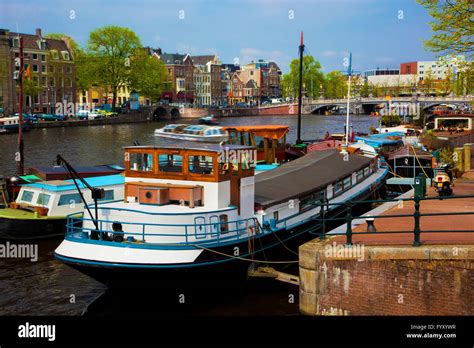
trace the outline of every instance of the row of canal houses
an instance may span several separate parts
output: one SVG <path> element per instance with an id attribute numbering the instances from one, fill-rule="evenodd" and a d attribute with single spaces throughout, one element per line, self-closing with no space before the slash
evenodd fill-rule
<path id="1" fill-rule="evenodd" d="M 193 103 L 197 105 L 206 106 L 232 105 L 238 102 L 244 102 L 248 104 L 256 104 L 268 98 L 275 98 L 281 96 L 280 84 L 282 71 L 275 62 L 267 62 L 263 60 L 253 61 L 241 67 L 237 60 L 232 64 L 222 64 L 217 55 L 197 55 L 164 53 L 161 49 L 155 49 L 147 48 L 150 54 L 161 60 L 166 66 L 170 79 L 169 87 L 163 93 L 162 98 L 172 102 Z"/>
<path id="2" fill-rule="evenodd" d="M 7 74 L 0 74 L 0 113 L 10 114 L 18 110 L 18 97 L 13 76 L 14 70 L 14 59 L 19 56 L 19 38 L 23 38 L 24 46 L 25 67 L 29 67 L 31 79 L 40 89 L 31 94 L 26 87 L 25 111 L 33 113 L 53 113 L 56 102 L 72 102 L 101 104 L 109 102 L 110 93 L 95 85 L 87 91 L 77 90 L 76 85 L 76 71 L 74 54 L 67 37 L 51 39 L 43 35 L 39 27 L 34 34 L 15 33 L 7 29 L 0 29 L 0 62 L 5 62 L 4 70 Z M 267 98 L 282 96 L 280 90 L 281 70 L 275 62 L 267 62 L 260 60 L 241 66 L 237 58 L 232 64 L 222 64 L 217 55 L 197 55 L 164 53 L 160 48 L 154 49 L 146 46 L 147 53 L 164 62 L 170 77 L 162 98 L 172 103 L 191 103 L 201 106 L 212 106 L 227 105 L 242 101 L 252 105 Z M 131 92 L 125 85 L 118 89 L 117 100 L 119 105 L 129 101 Z M 140 96 L 140 103 L 145 104 L 152 102 L 145 96 Z"/>

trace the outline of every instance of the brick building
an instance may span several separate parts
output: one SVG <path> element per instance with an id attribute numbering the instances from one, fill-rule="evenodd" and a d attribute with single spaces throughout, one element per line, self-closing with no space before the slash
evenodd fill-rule
<path id="1" fill-rule="evenodd" d="M 43 37 L 41 29 L 36 29 L 36 34 L 18 34 L 5 29 L 0 29 L 0 106 L 6 114 L 12 114 L 19 111 L 19 94 L 17 83 L 12 77 L 15 69 L 14 62 L 15 58 L 19 56 L 19 37 L 23 39 L 24 53 L 24 68 L 29 66 L 30 74 L 30 80 L 24 82 L 24 111 L 34 113 L 55 113 L 55 103 L 70 102 L 76 102 L 76 73 L 73 52 L 67 38 L 59 39 L 51 39 Z"/>
<path id="2" fill-rule="evenodd" d="M 169 84 L 163 93 L 161 98 L 176 103 L 193 103 L 195 99 L 194 74 L 194 65 L 193 58 L 187 54 L 178 54 L 162 53 L 161 49 L 156 49 L 153 54 L 156 58 L 161 60 L 165 64 L 169 78 Z"/>

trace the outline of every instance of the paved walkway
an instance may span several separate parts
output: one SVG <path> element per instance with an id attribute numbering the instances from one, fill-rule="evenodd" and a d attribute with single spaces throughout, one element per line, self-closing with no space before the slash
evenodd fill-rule
<path id="1" fill-rule="evenodd" d="M 421 217 L 420 221 L 421 229 L 421 241 L 423 245 L 450 244 L 474 244 L 474 214 L 472 215 L 434 216 Z M 375 219 L 375 227 L 379 233 L 372 235 L 357 235 L 357 232 L 366 232 L 367 225 L 364 223 L 353 229 L 353 243 L 362 243 L 366 245 L 410 245 L 413 243 L 414 233 L 383 233 L 389 231 L 402 230 L 413 231 L 414 225 L 414 217 L 404 217 L 402 218 L 383 218 Z M 474 212 L 474 197 L 472 198 L 465 198 L 442 200 L 435 200 L 421 201 L 420 208 L 420 213 L 455 212 Z M 469 173 L 465 174 L 463 178 L 456 180 L 454 188 L 454 195 L 474 195 L 474 170 Z M 402 206 L 397 205 L 386 211 L 381 215 L 408 214 L 413 214 L 414 210 L 414 202 L 403 202 Z M 433 187 L 427 187 L 428 196 L 436 197 L 437 195 Z M 445 230 L 450 232 L 442 233 L 424 233 L 423 230 Z M 339 236 L 330 241 L 345 243 L 345 236 Z M 473 230 L 473 232 L 455 233 L 454 230 Z"/>

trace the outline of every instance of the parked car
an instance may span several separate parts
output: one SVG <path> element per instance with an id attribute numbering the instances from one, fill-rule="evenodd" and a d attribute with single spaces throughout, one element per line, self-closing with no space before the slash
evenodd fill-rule
<path id="1" fill-rule="evenodd" d="M 248 105 L 244 102 L 238 102 L 234 104 L 236 106 L 234 107 L 246 108 L 247 106 Z"/>
<path id="2" fill-rule="evenodd" d="M 106 110 L 98 109 L 96 110 L 95 111 L 104 117 L 113 117 L 118 116 L 118 113 Z"/>
<path id="3" fill-rule="evenodd" d="M 100 110 L 92 110 L 88 115 L 88 120 L 91 120 L 100 119 L 104 117 L 100 112 Z"/>
<path id="4" fill-rule="evenodd" d="M 66 119 L 64 115 L 60 114 L 42 114 L 37 118 L 43 121 L 62 121 Z"/>
<path id="5" fill-rule="evenodd" d="M 80 120 L 88 119 L 88 117 L 90 113 L 90 111 L 88 110 L 79 110 L 76 115 L 76 117 Z"/>

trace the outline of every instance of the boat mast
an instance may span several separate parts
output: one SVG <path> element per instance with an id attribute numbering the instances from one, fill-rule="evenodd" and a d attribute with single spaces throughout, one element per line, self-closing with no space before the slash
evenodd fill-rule
<path id="1" fill-rule="evenodd" d="M 24 146 L 22 134 L 23 132 L 23 66 L 24 62 L 23 49 L 23 39 L 18 33 L 19 39 L 19 59 L 20 63 L 19 70 L 19 117 L 18 140 L 18 152 L 16 153 L 17 169 L 17 174 L 21 176 L 24 174 L 24 163 L 23 154 Z"/>
<path id="2" fill-rule="evenodd" d="M 301 139 L 301 123 L 302 101 L 302 88 L 303 80 L 302 82 L 303 72 L 303 58 L 304 46 L 303 33 L 302 31 L 300 36 L 299 57 L 300 61 L 299 68 L 299 84 L 298 105 L 298 118 L 297 133 L 297 137 L 296 144 L 300 144 L 302 142 Z"/>
<path id="3" fill-rule="evenodd" d="M 348 82 L 347 103 L 346 117 L 345 138 L 345 144 L 342 148 L 341 152 L 346 153 L 347 151 L 349 136 L 349 124 L 350 120 L 349 116 L 350 108 L 350 91 L 351 83 L 352 63 L 352 53 L 350 53 L 348 71 Z"/>

